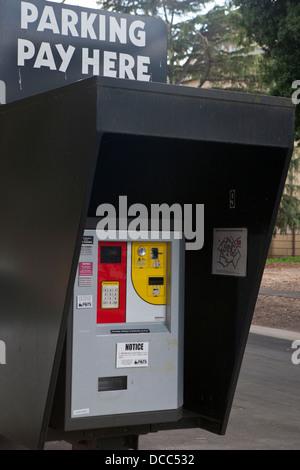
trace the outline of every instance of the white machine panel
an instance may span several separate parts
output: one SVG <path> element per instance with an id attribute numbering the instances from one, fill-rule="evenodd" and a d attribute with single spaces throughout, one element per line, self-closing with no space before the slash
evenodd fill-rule
<path id="1" fill-rule="evenodd" d="M 95 230 L 87 229 L 85 232 L 74 289 L 71 352 L 69 364 L 70 374 L 70 417 L 72 421 L 90 417 L 94 418 L 166 410 L 178 410 L 183 404 L 183 313 L 184 241 L 174 237 L 170 240 L 134 242 L 128 239 L 106 244 L 98 240 Z"/>

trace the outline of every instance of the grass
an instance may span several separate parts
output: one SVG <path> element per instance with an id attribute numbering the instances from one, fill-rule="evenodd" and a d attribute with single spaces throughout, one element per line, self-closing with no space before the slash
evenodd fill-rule
<path id="1" fill-rule="evenodd" d="M 300 256 L 295 256 L 293 257 L 274 258 L 271 258 L 267 259 L 267 263 L 300 263 Z"/>

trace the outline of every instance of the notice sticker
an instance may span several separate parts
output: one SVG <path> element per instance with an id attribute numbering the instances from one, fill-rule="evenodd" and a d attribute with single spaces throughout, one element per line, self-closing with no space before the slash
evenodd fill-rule
<path id="1" fill-rule="evenodd" d="M 126 343 L 117 343 L 117 353 L 116 368 L 127 368 L 144 367 L 148 367 L 148 362 L 149 342 L 128 342 Z"/>
<path id="2" fill-rule="evenodd" d="M 247 274 L 247 228 L 217 228 L 214 229 L 213 242 L 212 274 L 217 274 L 221 275 L 245 277 Z"/>

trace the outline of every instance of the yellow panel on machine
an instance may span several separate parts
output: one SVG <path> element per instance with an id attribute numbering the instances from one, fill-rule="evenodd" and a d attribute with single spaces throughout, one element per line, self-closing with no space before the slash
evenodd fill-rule
<path id="1" fill-rule="evenodd" d="M 132 242 L 132 279 L 133 285 L 138 295 L 147 302 L 153 304 L 162 305 L 166 304 L 166 283 L 167 261 L 167 242 Z"/>

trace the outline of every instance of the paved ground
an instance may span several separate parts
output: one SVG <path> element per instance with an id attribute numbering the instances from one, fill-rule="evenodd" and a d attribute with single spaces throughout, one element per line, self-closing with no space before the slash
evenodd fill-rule
<path id="1" fill-rule="evenodd" d="M 260 295 L 273 296 L 281 297 L 292 298 L 300 299 L 300 291 L 298 292 L 283 291 L 271 289 L 263 288 L 259 291 Z"/>
<path id="2" fill-rule="evenodd" d="M 291 340 L 300 339 L 300 334 L 284 332 L 283 336 L 288 339 L 277 338 L 255 334 L 250 334 L 226 435 L 220 437 L 201 430 L 183 430 L 155 434 L 140 437 L 140 449 L 209 450 L 220 450 L 224 449 L 241 450 L 300 450 L 300 365 L 294 365 L 291 360 L 291 354 L 295 351 L 291 349 Z M 263 333 L 271 333 L 264 329 Z"/>
<path id="3" fill-rule="evenodd" d="M 293 351 L 291 347 L 293 341 L 300 338 L 300 294 L 299 290 L 300 266 L 273 266 L 268 266 L 265 272 L 250 334 L 226 435 L 221 437 L 198 429 L 169 431 L 161 432 L 140 437 L 140 450 L 188 450 L 227 449 L 300 450 L 300 365 L 293 365 L 291 358 Z M 44 447 L 49 450 L 71 450 L 71 446 L 65 442 L 50 442 Z M 0 449 L 19 449 L 15 445 L 0 437 Z"/>
<path id="4" fill-rule="evenodd" d="M 159 432 L 140 437 L 140 450 L 196 450 L 248 449 L 273 450 L 300 450 L 300 366 L 292 363 L 291 356 L 294 351 L 291 347 L 293 341 L 300 338 L 300 334 L 292 332 L 279 330 L 271 330 L 267 328 L 253 327 L 250 334 L 241 371 L 227 431 L 226 436 L 216 436 L 200 429 L 180 430 Z M 72 450 L 71 446 L 65 442 L 51 442 L 46 444 L 45 449 L 50 450 Z M 0 437 L 0 450 L 20 448 Z"/>
<path id="5" fill-rule="evenodd" d="M 253 319 L 253 324 L 278 329 L 290 330 L 300 332 L 300 263 L 267 263 L 263 275 L 260 292 L 257 301 Z"/>
<path id="6" fill-rule="evenodd" d="M 180 430 L 159 432 L 140 437 L 140 450 L 176 451 L 181 450 L 261 450 L 300 450 L 300 366 L 292 363 L 291 356 L 294 351 L 291 347 L 293 341 L 300 338 L 300 334 L 292 332 L 258 327 L 253 326 L 248 341 L 227 431 L 226 436 L 216 436 L 200 429 Z M 47 443 L 46 449 L 72 449 L 66 443 Z"/>

